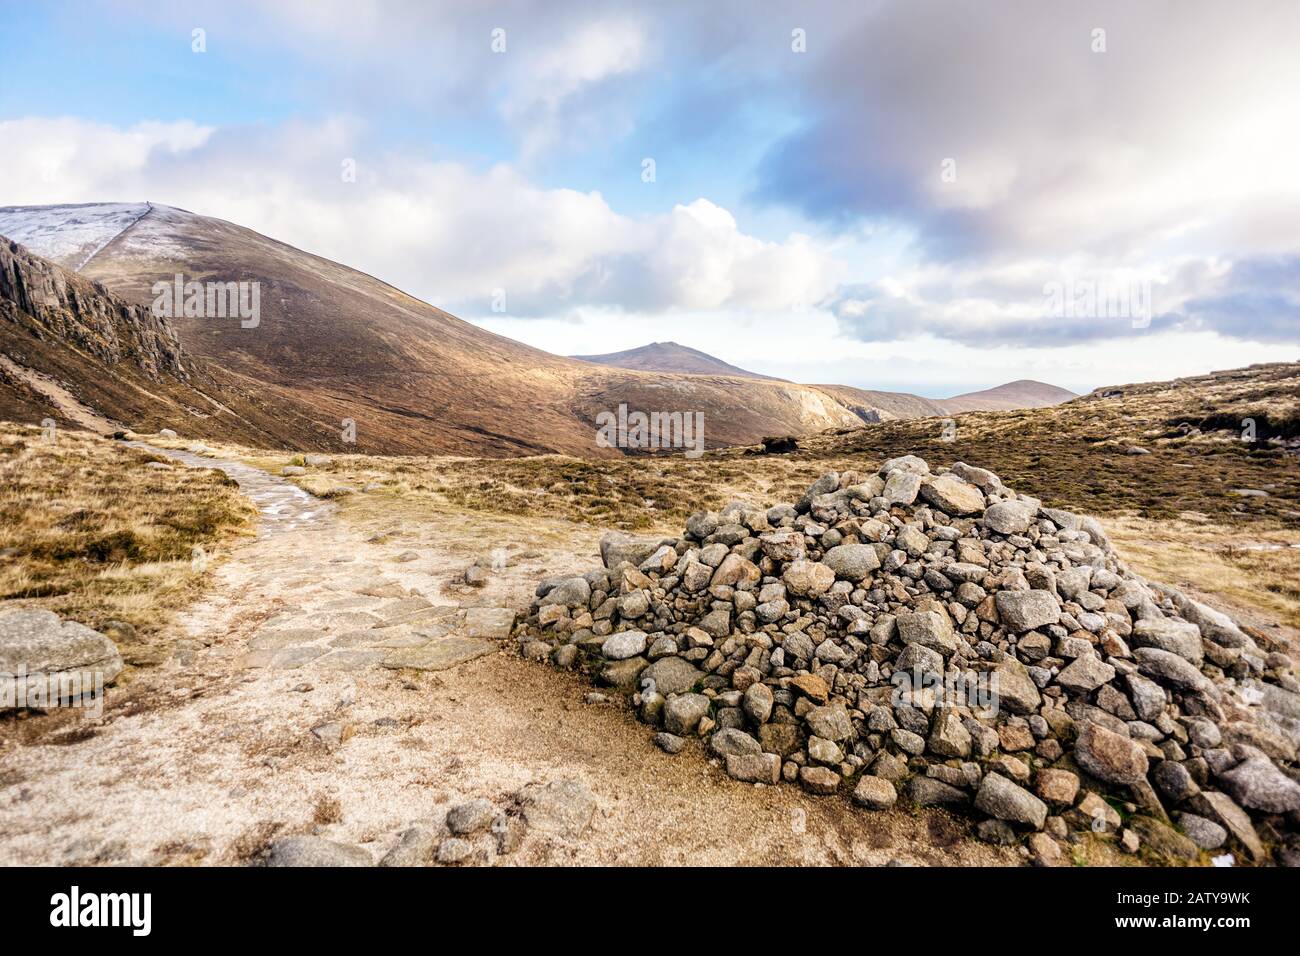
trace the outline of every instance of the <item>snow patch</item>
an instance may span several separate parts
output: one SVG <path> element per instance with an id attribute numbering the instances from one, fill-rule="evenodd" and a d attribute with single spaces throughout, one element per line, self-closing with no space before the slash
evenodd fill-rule
<path id="1" fill-rule="evenodd" d="M 42 206 L 18 206 L 0 207 L 0 235 L 20 243 L 34 253 L 77 271 L 114 238 L 137 221 L 150 210 L 149 203 L 97 203 Z"/>

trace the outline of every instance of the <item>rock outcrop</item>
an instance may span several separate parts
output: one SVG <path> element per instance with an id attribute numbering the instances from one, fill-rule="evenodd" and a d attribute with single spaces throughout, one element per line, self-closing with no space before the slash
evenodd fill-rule
<path id="1" fill-rule="evenodd" d="M 129 303 L 109 293 L 100 283 L 87 280 L 29 252 L 19 243 L 0 238 L 0 318 L 16 321 L 19 312 L 37 321 L 36 333 L 72 345 L 106 363 L 129 362 L 155 381 L 166 375 L 181 381 L 188 381 L 190 363 L 169 320 L 155 315 L 149 308 Z"/>

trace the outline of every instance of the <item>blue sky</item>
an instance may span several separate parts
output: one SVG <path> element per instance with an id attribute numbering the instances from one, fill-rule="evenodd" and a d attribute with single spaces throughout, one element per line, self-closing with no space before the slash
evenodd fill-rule
<path id="1" fill-rule="evenodd" d="M 1294 358 L 1300 353 L 1300 188 L 1292 168 L 1299 136 L 1293 102 L 1300 74 L 1291 46 L 1300 20 L 1296 5 L 1262 0 L 1241 12 L 1214 3 L 1074 4 L 1013 0 L 986 8 L 939 0 L 808 3 L 342 3 L 79 3 L 11 6 L 0 34 L 0 152 L 9 167 L 0 204 L 152 200 L 231 220 L 374 274 L 474 322 L 558 353 L 594 353 L 672 339 L 770 375 L 941 395 L 1030 376 L 1077 389 Z M 1144 322 L 1094 303 L 1151 304 Z M 1046 292 L 1063 286 L 1081 297 L 1062 312 Z M 495 291 L 506 290 L 507 311 L 492 312 Z M 505 52 L 491 49 L 495 28 L 505 29 Z M 356 182 L 341 181 L 343 163 L 356 163 Z M 644 159 L 655 160 L 655 181 L 642 181 Z M 193 30 L 204 30 L 205 51 L 192 50 Z"/>

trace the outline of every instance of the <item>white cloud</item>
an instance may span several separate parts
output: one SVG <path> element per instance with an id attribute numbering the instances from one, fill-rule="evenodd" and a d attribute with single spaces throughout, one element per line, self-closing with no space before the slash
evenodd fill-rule
<path id="1" fill-rule="evenodd" d="M 13 205 L 146 199 L 225 219 L 380 277 L 439 306 L 471 315 L 486 315 L 495 289 L 505 289 L 508 311 L 521 316 L 562 316 L 586 304 L 621 310 L 736 309 L 776 312 L 826 296 L 840 272 L 828 250 L 804 235 L 773 243 L 745 234 L 730 212 L 702 198 L 658 215 L 630 217 L 613 210 L 599 193 L 537 186 L 508 164 L 483 169 L 396 153 L 374 154 L 362 126 L 343 119 L 273 128 L 210 129 L 190 123 L 144 124 L 125 131 L 102 124 L 33 118 L 0 122 L 0 152 L 15 171 L 0 202 Z M 343 181 L 342 163 L 356 160 L 357 182 Z"/>

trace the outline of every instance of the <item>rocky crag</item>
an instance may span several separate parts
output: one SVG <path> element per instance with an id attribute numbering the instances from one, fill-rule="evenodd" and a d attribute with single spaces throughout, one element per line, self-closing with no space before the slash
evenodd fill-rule
<path id="1" fill-rule="evenodd" d="M 75 347 L 108 364 L 129 362 L 155 382 L 165 375 L 188 382 L 190 363 L 169 320 L 154 315 L 150 309 L 116 299 L 99 283 L 88 280 L 30 253 L 16 242 L 0 239 L 0 317 L 11 323 L 19 323 L 23 314 L 35 320 L 28 330 L 38 338 L 49 338 Z"/>
<path id="2" fill-rule="evenodd" d="M 1056 864 L 1089 832 L 1165 861 L 1200 861 L 1229 852 L 1242 861 L 1300 864 L 1300 687 L 1293 660 L 1265 636 L 1172 589 L 1145 581 L 1126 567 L 1097 522 L 1013 492 L 992 472 L 960 463 L 938 471 L 911 455 L 887 460 L 876 473 L 827 473 L 798 501 L 761 509 L 742 502 L 691 516 L 680 539 L 642 540 L 611 532 L 600 541 L 603 566 L 583 576 L 544 580 L 514 635 L 525 657 L 585 669 L 599 682 L 622 689 L 665 751 L 676 753 L 696 737 L 732 778 L 761 784 L 795 783 L 816 794 L 845 794 L 860 808 L 886 809 L 899 800 L 973 814 L 980 838 L 1005 845 L 1023 841 L 1035 862 Z"/>

